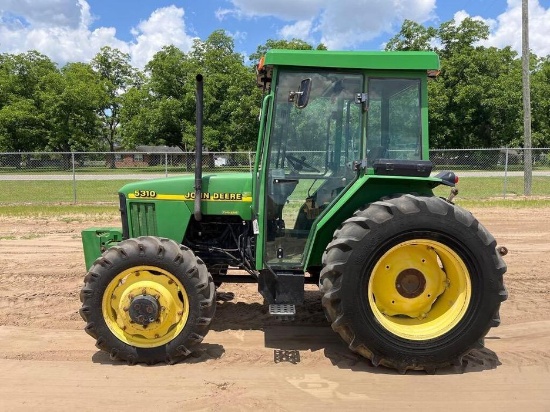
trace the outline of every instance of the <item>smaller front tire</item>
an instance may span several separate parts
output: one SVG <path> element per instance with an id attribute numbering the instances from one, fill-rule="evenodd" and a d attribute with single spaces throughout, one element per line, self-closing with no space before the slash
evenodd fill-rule
<path id="1" fill-rule="evenodd" d="M 96 347 L 109 353 L 112 359 L 124 360 L 130 363 L 146 363 L 151 364 L 161 362 L 174 363 L 190 354 L 192 348 L 202 341 L 208 330 L 215 311 L 215 286 L 204 264 L 191 250 L 168 239 L 152 237 L 142 237 L 135 239 L 128 239 L 109 249 L 96 261 L 87 274 L 80 296 L 82 304 L 80 314 L 86 322 L 85 331 L 96 339 Z"/>

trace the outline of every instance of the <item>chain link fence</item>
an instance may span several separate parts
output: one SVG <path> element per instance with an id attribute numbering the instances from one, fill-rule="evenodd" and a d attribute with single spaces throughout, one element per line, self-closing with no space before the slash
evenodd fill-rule
<path id="1" fill-rule="evenodd" d="M 540 197 L 550 197 L 550 148 L 542 148 L 530 149 L 532 162 L 530 183 L 526 183 L 525 166 L 524 161 L 526 150 L 521 148 L 500 148 L 498 149 L 434 149 L 430 151 L 430 159 L 434 165 L 434 171 L 453 170 L 459 177 L 459 183 L 460 197 L 472 200 L 498 198 L 508 199 L 524 196 L 526 185 L 531 189 L 530 195 Z"/>
<path id="2" fill-rule="evenodd" d="M 195 163 L 195 152 L 185 152 L 170 150 L 130 152 L 18 153 L 0 153 L 0 204 L 88 203 L 117 202 L 116 192 L 125 183 L 136 180 L 166 177 L 194 173 Z M 524 150 L 520 148 L 502 148 L 498 149 L 435 149 L 430 151 L 430 159 L 434 165 L 434 172 L 445 170 L 454 170 L 460 178 L 459 184 L 460 197 L 467 199 L 513 198 L 524 195 Z M 255 152 L 209 152 L 203 154 L 203 169 L 204 173 L 243 172 L 252 172 Z M 550 148 L 531 149 L 532 165 L 531 196 L 550 197 Z M 313 151 L 306 158 L 325 155 Z"/>
<path id="3" fill-rule="evenodd" d="M 118 174 L 126 172 L 131 174 L 138 173 L 152 173 L 167 176 L 171 174 L 192 173 L 195 166 L 195 152 L 173 152 L 76 152 L 0 153 L 0 174 L 7 174 L 14 173 L 23 176 L 28 174 L 47 173 L 53 173 L 57 175 L 70 174 Z M 221 168 L 228 171 L 248 171 L 252 169 L 254 160 L 254 152 L 208 152 L 203 154 L 203 167 L 206 171 Z"/>

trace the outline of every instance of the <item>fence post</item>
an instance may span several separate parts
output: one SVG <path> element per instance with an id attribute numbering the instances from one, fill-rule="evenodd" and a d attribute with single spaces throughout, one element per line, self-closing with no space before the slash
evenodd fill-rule
<path id="1" fill-rule="evenodd" d="M 72 169 L 73 185 L 73 203 L 76 204 L 77 202 L 77 192 L 76 183 L 75 164 L 75 157 L 74 152 L 71 152 Z"/>
<path id="2" fill-rule="evenodd" d="M 506 147 L 505 156 L 505 163 L 504 178 L 503 197 L 505 199 L 506 199 L 507 187 L 507 175 L 508 169 L 509 153 L 509 149 L 510 148 Z"/>
<path id="3" fill-rule="evenodd" d="M 165 177 L 168 177 L 168 152 L 165 152 Z"/>
<path id="4" fill-rule="evenodd" d="M 252 153 L 253 152 L 249 151 L 249 169 L 251 173 L 252 171 Z"/>

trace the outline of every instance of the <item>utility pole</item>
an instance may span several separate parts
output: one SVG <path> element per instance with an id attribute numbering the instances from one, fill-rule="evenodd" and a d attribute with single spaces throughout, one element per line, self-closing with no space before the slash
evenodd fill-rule
<path id="1" fill-rule="evenodd" d="M 531 195 L 532 183 L 532 154 L 531 147 L 532 143 L 531 136 L 531 114 L 530 91 L 530 63 L 529 33 L 528 0 L 522 0 L 522 68 L 523 90 L 524 127 L 524 195 L 528 196 Z"/>

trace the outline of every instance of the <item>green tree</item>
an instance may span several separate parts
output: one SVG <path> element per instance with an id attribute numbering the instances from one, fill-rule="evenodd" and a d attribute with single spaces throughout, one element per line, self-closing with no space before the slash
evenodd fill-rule
<path id="1" fill-rule="evenodd" d="M 489 26 L 483 21 L 473 19 L 468 17 L 458 23 L 453 20 L 442 23 L 437 31 L 437 35 L 442 45 L 438 50 L 441 56 L 445 58 L 455 53 L 463 53 L 475 48 L 478 41 L 488 39 L 489 33 Z"/>
<path id="2" fill-rule="evenodd" d="M 516 138 L 520 130 L 521 100 L 521 67 L 516 55 L 510 48 L 502 49 L 477 47 L 466 53 L 455 53 L 442 61 L 442 73 L 438 80 L 444 87 L 434 87 L 430 90 L 434 96 L 430 104 L 433 115 L 431 123 L 433 139 L 437 147 L 463 148 L 468 147 L 495 147 L 507 145 L 512 140 Z"/>
<path id="3" fill-rule="evenodd" d="M 138 70 L 132 67 L 130 63 L 130 56 L 116 49 L 106 46 L 101 48 L 100 52 L 94 57 L 91 63 L 92 68 L 98 73 L 103 82 L 103 86 L 106 93 L 106 98 L 101 105 L 99 111 L 99 116 L 102 122 L 103 128 L 102 136 L 108 144 L 110 151 L 114 151 L 118 142 L 118 133 L 120 121 L 120 114 L 122 103 L 122 97 L 127 90 L 132 87 L 141 83 L 142 79 Z M 114 167 L 114 159 L 111 163 L 111 167 Z"/>
<path id="4" fill-rule="evenodd" d="M 244 65 L 243 56 L 235 51 L 233 39 L 221 30 L 216 30 L 203 42 L 197 40 L 191 53 L 191 62 L 195 67 L 195 73 L 199 72 L 204 75 L 205 115 L 204 139 L 206 145 L 212 150 L 225 150 L 250 149 L 254 147 L 257 139 L 258 121 L 259 110 L 261 101 L 261 91 L 256 87 L 255 73 L 253 69 Z M 185 127 L 184 139 L 190 141 L 194 139 L 194 128 Z M 193 135 L 188 134 L 188 130 L 193 130 Z"/>
<path id="5" fill-rule="evenodd" d="M 255 53 L 253 53 L 249 56 L 249 60 L 253 63 L 254 67 L 257 64 L 261 57 L 265 55 L 268 50 L 273 49 L 305 50 L 326 50 L 326 47 L 322 42 L 315 46 L 300 39 L 294 38 L 290 40 L 276 39 L 268 39 L 265 44 L 259 45 Z"/>
<path id="6" fill-rule="evenodd" d="M 45 107 L 41 92 L 45 86 L 45 82 L 48 76 L 58 72 L 55 64 L 47 57 L 35 51 L 15 55 L 3 54 L 0 58 L 0 150 L 9 151 L 31 151 L 42 150 L 46 147 L 47 137 L 50 132 L 44 111 Z"/>
<path id="7" fill-rule="evenodd" d="M 488 39 L 489 29 L 485 23 L 468 18 L 457 24 L 453 21 L 443 23 L 437 31 L 442 46 L 438 51 L 441 57 L 441 73 L 436 82 L 440 85 L 430 84 L 431 130 L 430 134 L 435 147 L 450 147 L 454 148 L 503 146 L 515 139 L 518 133 L 521 102 L 521 69 L 516 53 L 509 48 L 501 49 L 484 47 L 477 44 L 480 40 Z"/>
<path id="8" fill-rule="evenodd" d="M 140 144 L 162 144 L 181 147 L 185 151 L 193 150 L 195 145 L 195 110 L 196 104 L 195 93 L 196 75 L 200 73 L 204 78 L 204 146 L 213 151 L 248 149 L 255 147 L 261 94 L 255 83 L 255 75 L 252 68 L 244 66 L 242 55 L 234 51 L 233 39 L 222 30 L 213 32 L 205 41 L 196 39 L 191 51 L 187 54 L 172 46 L 164 47 L 146 66 L 147 81 L 141 89 L 134 88 L 126 97 L 123 112 L 123 126 L 124 144 L 130 146 Z"/>
<path id="9" fill-rule="evenodd" d="M 69 63 L 58 72 L 50 75 L 45 89 L 42 94 L 42 98 L 45 103 L 45 111 L 51 131 L 48 138 L 47 150 L 68 152 L 73 151 L 83 151 L 91 149 L 97 150 L 102 148 L 101 142 L 98 138 L 101 134 L 101 123 L 97 113 L 102 104 L 107 98 L 103 83 L 98 74 L 92 70 L 90 65 L 82 63 Z"/>
<path id="10" fill-rule="evenodd" d="M 153 59 L 146 65 L 145 70 L 147 81 L 142 86 L 134 87 L 127 92 L 123 100 L 123 107 L 121 112 L 123 141 L 124 147 L 133 147 L 142 144 L 176 146 L 185 151 L 191 149 L 183 142 L 183 131 L 188 119 L 194 118 L 194 100 L 192 96 L 194 86 L 188 57 L 175 46 L 167 46 L 154 55 Z"/>
<path id="11" fill-rule="evenodd" d="M 405 20 L 399 32 L 389 40 L 384 50 L 391 51 L 426 51 L 435 49 L 432 45 L 437 35 L 437 29 L 432 27 L 425 27 L 422 25 L 410 20 Z"/>
<path id="12" fill-rule="evenodd" d="M 6 105 L 0 109 L 0 150 L 10 152 L 26 152 L 42 150 L 46 147 L 46 141 L 45 137 L 47 133 L 45 117 L 43 113 L 37 112 L 36 103 L 31 99 L 26 99 L 20 98 L 10 104 Z"/>
<path id="13" fill-rule="evenodd" d="M 521 133 L 521 67 L 516 53 L 509 48 L 500 49 L 481 46 L 479 42 L 488 38 L 489 28 L 485 23 L 471 18 L 467 18 L 458 23 L 453 20 L 441 24 L 438 28 L 426 27 L 411 21 L 405 21 L 400 32 L 389 41 L 386 48 L 390 50 L 430 50 L 433 44 L 440 44 L 433 49 L 438 52 L 441 62 L 441 71 L 436 80 L 429 83 L 430 128 L 431 146 L 435 148 L 455 148 L 503 146 L 515 141 Z"/>
<path id="14" fill-rule="evenodd" d="M 539 59 L 532 58 L 535 62 L 531 78 L 531 91 L 532 113 L 532 134 L 534 147 L 550 147 L 550 56 L 546 56 L 545 58 Z M 522 140 L 518 144 L 522 144 Z"/>

